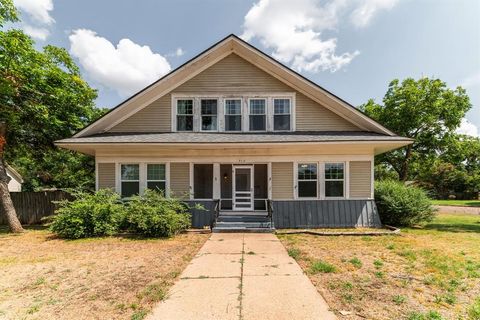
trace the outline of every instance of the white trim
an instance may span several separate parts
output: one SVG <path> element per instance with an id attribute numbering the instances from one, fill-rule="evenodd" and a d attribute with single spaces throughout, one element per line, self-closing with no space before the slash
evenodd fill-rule
<path id="1" fill-rule="evenodd" d="M 128 162 L 126 163 L 119 163 L 119 170 L 120 168 L 119 177 L 119 187 L 120 185 L 119 192 L 120 196 L 122 196 L 122 183 L 125 182 L 137 182 L 139 187 L 139 194 L 142 194 L 141 181 L 142 176 L 141 175 L 141 171 L 142 167 L 140 163 L 134 163 Z M 122 165 L 138 165 L 139 171 L 139 179 L 137 180 L 122 180 L 121 169 Z"/>
<path id="2" fill-rule="evenodd" d="M 375 180 L 374 173 L 374 156 L 372 156 L 370 161 L 371 163 L 371 194 L 370 198 L 372 199 L 376 198 L 374 196 L 374 184 Z"/>
<path id="3" fill-rule="evenodd" d="M 221 197 L 221 185 L 220 168 L 220 164 L 218 163 L 213 163 L 213 195 L 212 193 L 213 199 L 220 199 Z"/>
<path id="4" fill-rule="evenodd" d="M 219 128 L 221 132 L 230 132 L 237 133 L 245 131 L 244 110 L 244 100 L 242 96 L 234 97 L 224 97 L 226 96 L 222 97 L 223 111 L 223 116 L 222 114 L 223 120 L 223 127 Z M 226 129 L 226 125 L 227 121 L 226 120 L 226 116 L 238 116 L 238 114 L 233 115 L 229 114 L 227 114 L 226 109 L 226 101 L 229 100 L 235 100 L 240 101 L 240 111 L 241 127 L 239 131 L 235 131 L 231 130 L 227 131 Z"/>
<path id="5" fill-rule="evenodd" d="M 183 97 L 173 98 L 172 96 L 172 107 L 171 111 L 172 119 L 171 118 L 172 124 L 171 131 L 174 132 L 194 132 L 195 130 L 195 99 L 190 97 L 181 98 Z M 192 102 L 192 114 L 182 114 L 179 116 L 192 116 L 192 130 L 178 131 L 177 128 L 177 118 L 179 115 L 177 111 L 178 111 L 178 100 L 191 100 Z"/>
<path id="6" fill-rule="evenodd" d="M 143 195 L 147 187 L 147 164 L 161 164 L 165 165 L 165 197 L 170 197 L 170 162 L 164 161 L 164 159 L 159 160 L 158 158 L 152 159 L 144 159 L 140 158 L 134 159 L 118 159 L 117 157 L 116 161 L 102 161 L 102 159 L 98 159 L 96 163 L 115 163 L 115 190 L 118 194 L 122 194 L 121 186 L 123 182 L 121 178 L 121 165 L 139 165 L 139 194 Z M 97 171 L 96 175 L 98 175 L 98 168 Z"/>
<path id="7" fill-rule="evenodd" d="M 232 211 L 242 211 L 244 210 L 249 211 L 254 210 L 254 164 L 243 165 L 239 165 L 233 164 L 232 167 Z M 236 187 L 236 169 L 248 169 L 250 176 L 250 191 L 239 191 L 237 192 Z M 236 199 L 249 199 L 250 207 L 244 207 L 236 208 Z M 236 193 L 246 193 L 251 195 L 248 197 L 237 197 Z M 243 204 L 247 204 L 247 202 L 240 202 Z"/>
<path id="8" fill-rule="evenodd" d="M 296 127 L 294 118 L 295 120 L 294 114 L 296 113 L 294 109 L 294 98 L 290 96 L 287 96 L 283 97 L 272 97 L 271 106 L 271 120 L 272 122 L 271 127 L 271 131 L 274 132 L 290 132 L 295 131 Z M 289 122 L 290 122 L 289 126 L 289 130 L 275 130 L 274 126 L 275 122 L 275 110 L 274 106 L 275 104 L 275 100 L 288 100 L 289 102 Z M 277 114 L 280 115 L 288 115 L 286 114 Z"/>
<path id="9" fill-rule="evenodd" d="M 99 189 L 99 168 L 97 159 L 95 159 L 95 190 L 98 191 Z"/>
<path id="10" fill-rule="evenodd" d="M 166 177 L 165 197 L 170 197 L 170 177 L 170 162 L 166 162 L 165 165 L 165 179 Z"/>
<path id="11" fill-rule="evenodd" d="M 189 199 L 192 200 L 193 200 L 194 196 L 194 171 L 193 162 L 189 162 Z"/>
<path id="12" fill-rule="evenodd" d="M 349 199 L 350 197 L 350 178 L 349 180 L 350 174 L 350 161 L 346 161 L 345 163 L 344 174 L 344 178 L 346 182 L 347 176 L 348 178 L 348 183 L 345 182 L 345 183 L 344 188 L 344 195 L 345 199 Z"/>
<path id="13" fill-rule="evenodd" d="M 199 124 L 198 123 L 199 131 L 200 132 L 219 132 L 220 127 L 219 122 L 219 113 L 221 97 L 215 97 L 211 96 L 213 97 L 202 97 L 198 98 L 199 103 L 198 104 Z M 201 105 L 202 100 L 216 100 L 216 115 L 204 115 L 202 114 Z M 202 126 L 203 124 L 203 117 L 216 117 L 216 129 L 212 130 L 203 130 Z"/>
<path id="14" fill-rule="evenodd" d="M 272 199 L 273 186 L 272 185 L 272 164 L 273 163 L 269 162 L 267 164 L 267 195 L 268 199 Z"/>
<path id="15" fill-rule="evenodd" d="M 310 162 L 304 161 L 306 162 L 295 162 L 295 171 L 294 169 L 295 175 L 295 185 L 296 195 L 295 199 L 302 200 L 315 200 L 319 199 L 320 180 L 319 177 L 319 163 L 317 162 Z M 316 177 L 317 175 L 316 179 L 303 180 L 299 180 L 298 177 L 298 166 L 302 164 L 306 164 L 307 165 L 314 164 L 316 167 L 317 172 Z M 316 196 L 314 197 L 300 197 L 299 194 L 299 182 L 301 182 L 302 181 L 315 181 L 316 183 Z"/>
<path id="16" fill-rule="evenodd" d="M 148 189 L 148 182 L 163 182 L 165 186 L 164 193 L 166 197 L 167 195 L 167 167 L 165 163 L 144 162 L 144 178 L 145 176 L 144 185 L 144 190 L 141 192 L 143 192 Z M 164 167 L 164 180 L 148 180 L 148 165 L 157 165 L 163 165 Z"/>
<path id="17" fill-rule="evenodd" d="M 326 190 L 326 182 L 329 181 L 342 181 L 343 183 L 343 196 L 341 197 L 332 197 L 326 196 L 326 193 L 325 194 L 324 198 L 327 200 L 347 199 L 346 196 L 346 187 L 345 187 L 347 182 L 346 171 L 345 166 L 346 168 L 346 161 L 338 161 L 336 162 L 332 161 L 328 161 L 323 163 L 323 165 L 328 164 L 343 164 L 343 179 L 329 179 L 327 180 L 325 177 L 325 167 L 323 171 L 324 172 L 323 183 L 323 187 L 326 192 Z"/>

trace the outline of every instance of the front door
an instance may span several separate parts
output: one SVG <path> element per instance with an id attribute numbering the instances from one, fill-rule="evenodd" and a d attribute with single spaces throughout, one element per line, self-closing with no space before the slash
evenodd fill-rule
<path id="1" fill-rule="evenodd" d="M 233 210 L 239 211 L 244 210 L 253 210 L 253 191 L 254 187 L 253 180 L 253 165 L 247 165 L 237 166 L 233 165 Z"/>

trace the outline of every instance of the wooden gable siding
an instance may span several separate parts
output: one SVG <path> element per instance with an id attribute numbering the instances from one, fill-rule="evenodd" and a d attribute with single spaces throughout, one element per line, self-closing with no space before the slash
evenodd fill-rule
<path id="1" fill-rule="evenodd" d="M 286 200 L 293 199 L 293 180 L 294 182 L 293 163 L 291 162 L 273 162 L 272 165 L 272 198 L 275 200 L 281 199 L 282 200 Z"/>
<path id="2" fill-rule="evenodd" d="M 349 182 L 350 198 L 370 198 L 371 196 L 371 161 L 350 161 L 349 170 Z"/>
<path id="3" fill-rule="evenodd" d="M 170 93 L 183 94 L 234 94 L 263 93 L 295 92 L 292 88 L 235 54 L 231 54 L 198 75 L 176 88 Z M 358 127 L 300 93 L 296 92 L 296 131 L 359 131 Z M 171 131 L 171 94 L 167 94 L 109 130 L 111 132 L 166 132 Z"/>
<path id="4" fill-rule="evenodd" d="M 106 188 L 111 189 L 115 189 L 115 163 L 98 163 L 97 167 L 98 185 L 98 189 L 102 189 Z"/>

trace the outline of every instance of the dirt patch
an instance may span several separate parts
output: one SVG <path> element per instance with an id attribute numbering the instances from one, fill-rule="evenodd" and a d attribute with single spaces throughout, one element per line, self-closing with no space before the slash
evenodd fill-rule
<path id="1" fill-rule="evenodd" d="M 448 216 L 440 215 L 433 223 L 420 229 L 403 229 L 400 236 L 353 237 L 349 236 L 323 237 L 311 235 L 279 235 L 290 255 L 296 259 L 314 284 L 340 318 L 351 319 L 421 319 L 413 317 L 430 312 L 437 313 L 446 319 L 468 318 L 468 313 L 476 297 L 480 297 L 480 229 L 480 218 L 469 216 Z"/>
<path id="2" fill-rule="evenodd" d="M 183 234 L 170 239 L 135 239 L 118 237 L 69 241 L 54 238 L 49 232 L 40 230 L 31 230 L 21 235 L 0 234 L 0 319 L 129 319 L 133 317 L 140 319 L 148 312 L 154 303 L 165 298 L 169 287 L 210 235 L 204 234 Z"/>

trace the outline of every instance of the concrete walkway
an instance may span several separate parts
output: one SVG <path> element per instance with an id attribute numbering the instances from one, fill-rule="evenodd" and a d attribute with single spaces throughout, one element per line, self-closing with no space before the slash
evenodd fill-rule
<path id="1" fill-rule="evenodd" d="M 336 319 L 335 315 L 329 311 L 326 303 L 295 261 L 287 253 L 283 246 L 275 235 L 246 233 L 218 234 L 212 235 L 180 276 L 180 280 L 171 289 L 168 298 L 155 307 L 152 314 L 146 319 L 241 319 L 245 320 L 256 319 Z"/>

